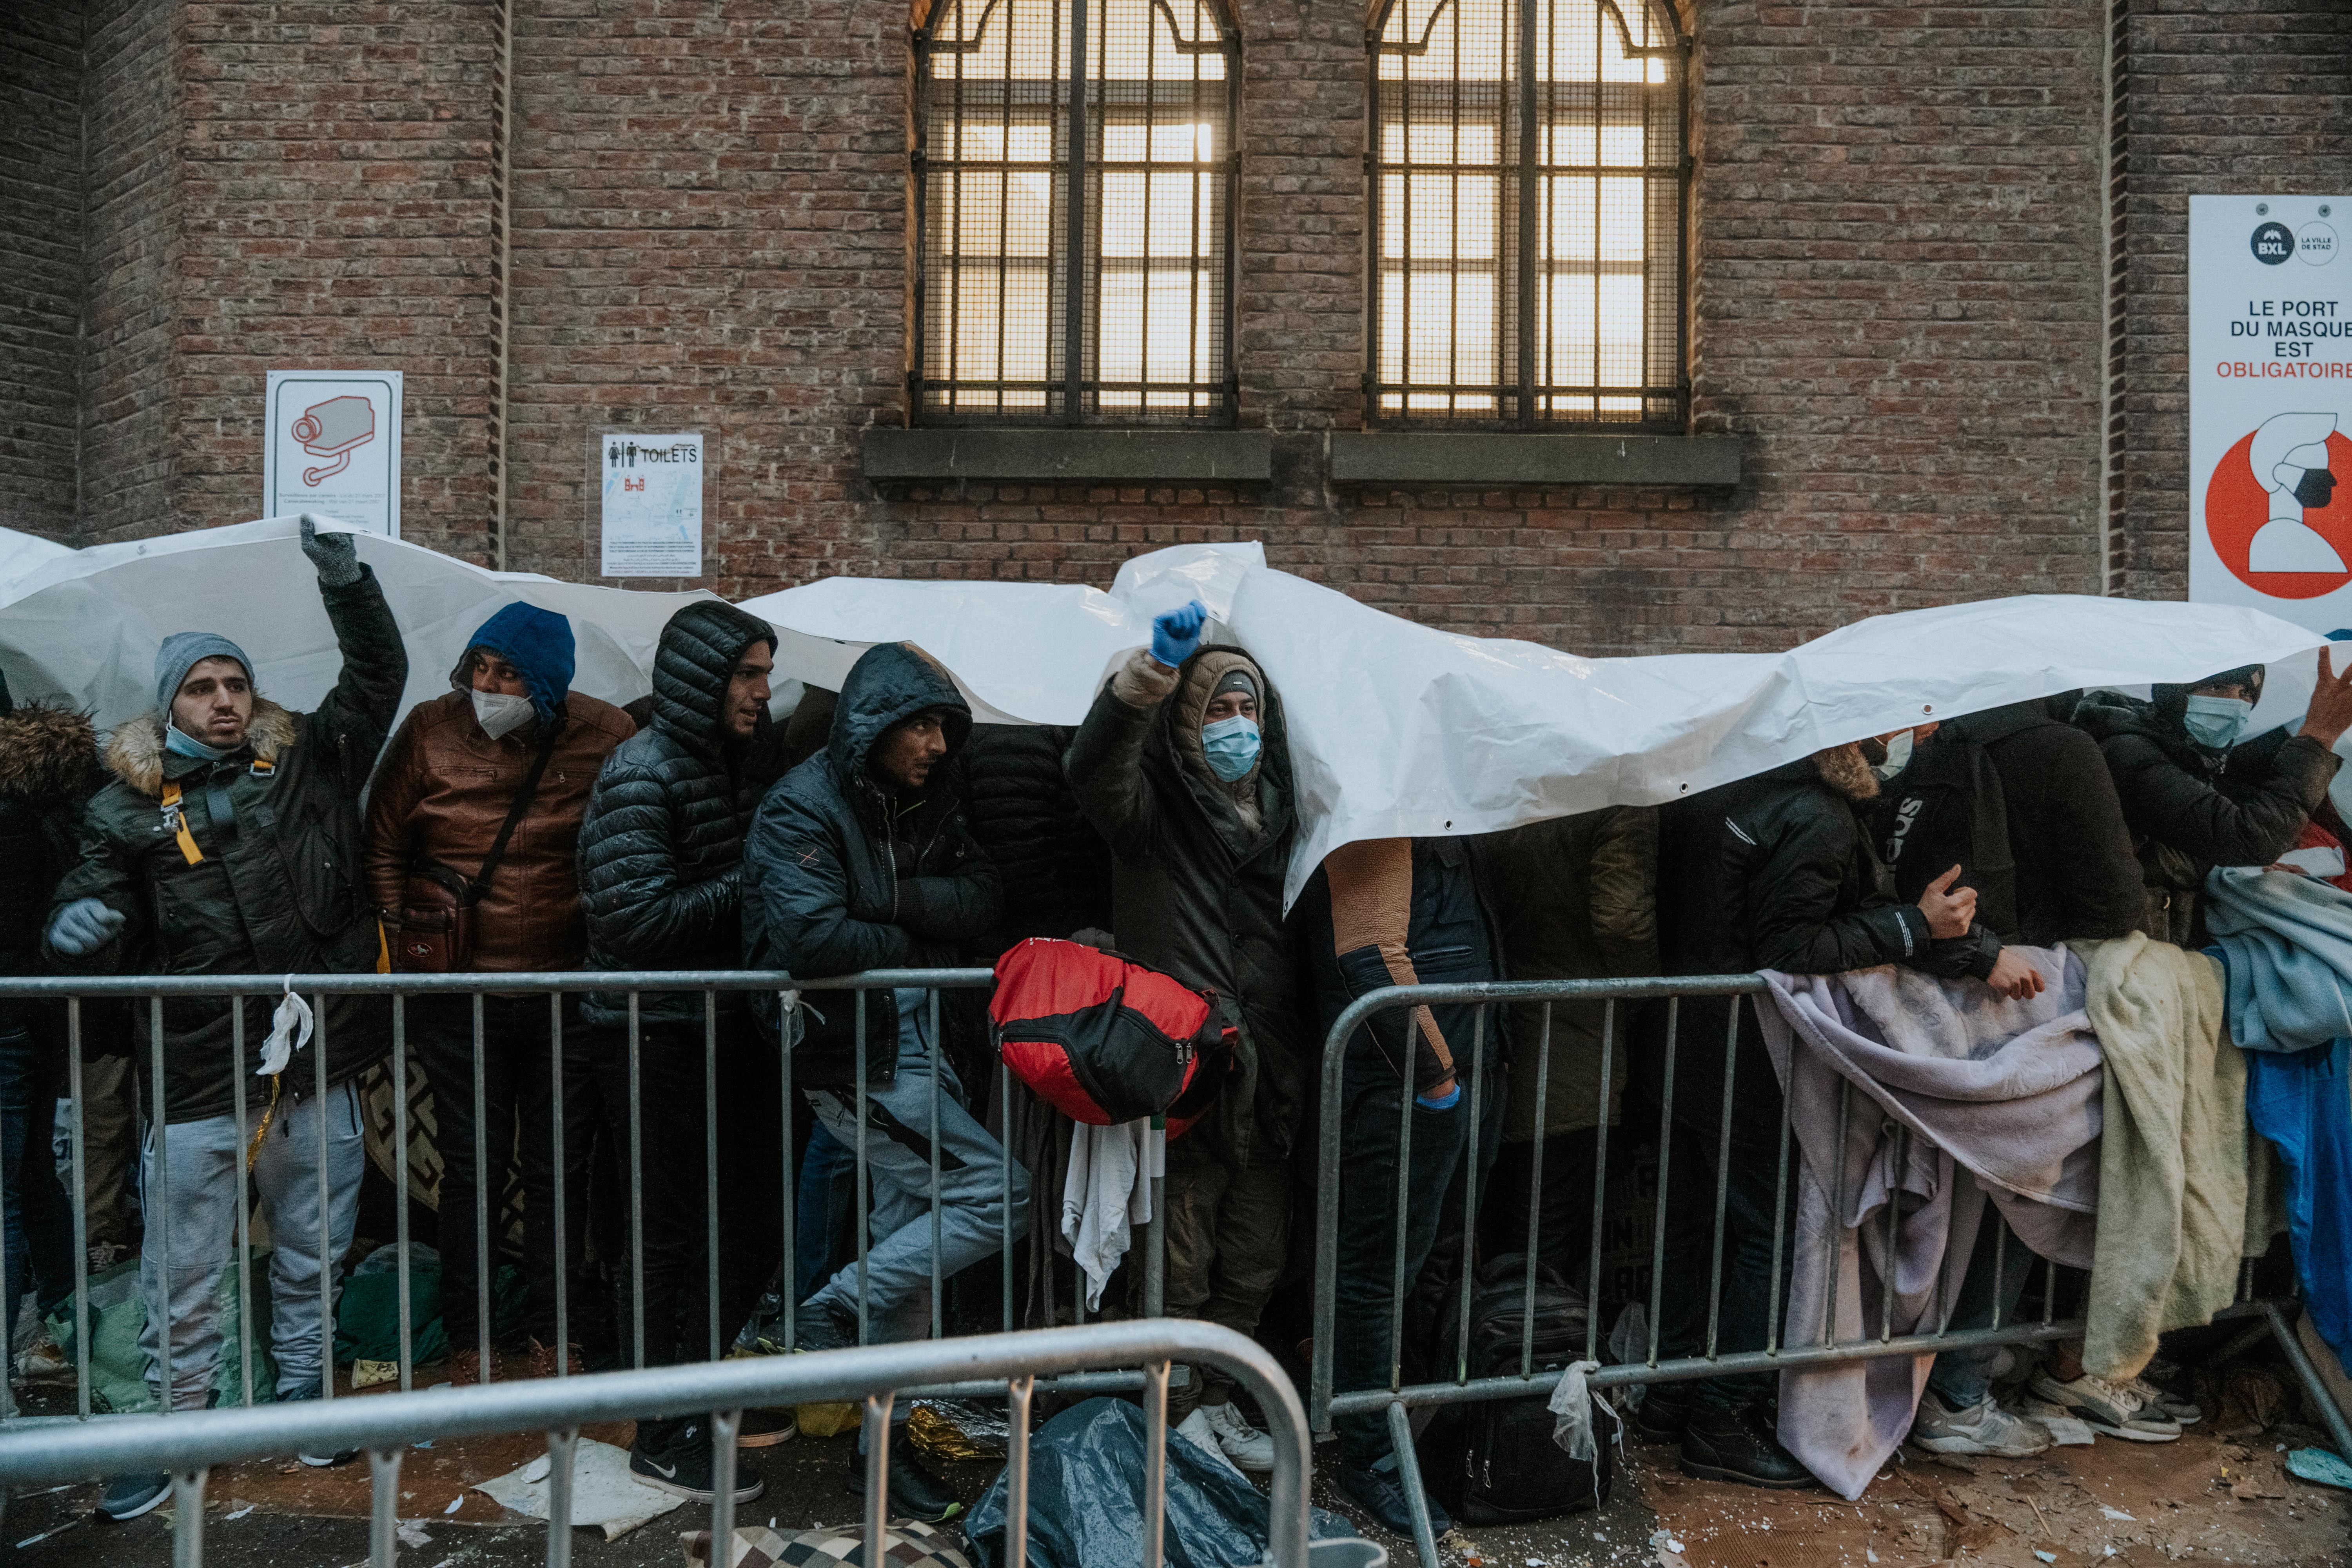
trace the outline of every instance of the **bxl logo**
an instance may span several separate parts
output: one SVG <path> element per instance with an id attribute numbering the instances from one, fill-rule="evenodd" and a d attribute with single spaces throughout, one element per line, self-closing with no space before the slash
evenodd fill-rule
<path id="1" fill-rule="evenodd" d="M 2295 238 L 2284 224 L 2272 221 L 2261 224 L 2253 232 L 2251 244 L 2253 256 L 2265 265 L 2281 265 L 2295 253 Z"/>

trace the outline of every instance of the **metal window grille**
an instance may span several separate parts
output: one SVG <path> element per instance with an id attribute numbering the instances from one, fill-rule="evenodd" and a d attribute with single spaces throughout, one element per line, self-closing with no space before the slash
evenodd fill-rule
<path id="1" fill-rule="evenodd" d="M 919 247 L 912 406 L 924 423 L 1130 424 L 1230 422 L 1235 406 L 1230 346 L 1237 36 L 1210 0 L 938 0 L 916 36 L 918 86 L 916 176 Z"/>
<path id="2" fill-rule="evenodd" d="M 1655 0 L 1391 0 L 1370 34 L 1370 245 L 1377 303 L 1370 322 L 1367 399 L 1375 421 L 1533 428 L 1581 424 L 1681 426 L 1687 406 L 1683 347 L 1686 184 L 1685 75 L 1689 44 Z"/>

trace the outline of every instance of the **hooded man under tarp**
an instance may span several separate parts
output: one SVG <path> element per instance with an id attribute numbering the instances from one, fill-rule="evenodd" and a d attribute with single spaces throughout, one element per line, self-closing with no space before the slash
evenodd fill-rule
<path id="1" fill-rule="evenodd" d="M 1201 645 L 1206 612 L 1196 603 L 1156 618 L 1151 647 L 1134 653 L 1100 692 L 1068 751 L 1066 771 L 1084 813 L 1113 850 L 1114 935 L 1122 952 L 1215 996 L 1238 1031 L 1235 1072 L 1205 1121 L 1168 1148 L 1165 1310 L 1254 1334 L 1286 1260 L 1290 1194 L 1287 1163 L 1304 1110 L 1313 1047 L 1282 899 L 1295 823 L 1295 792 L 1280 699 L 1255 661 L 1239 647 Z M 1246 1468 L 1271 1466 L 1271 1439 L 1250 1426 L 1232 1402 L 1232 1384 L 1212 1369 L 1195 1367 L 1196 1384 L 1171 1393 L 1171 1418 L 1201 1409 L 1228 1455 Z"/>
<path id="2" fill-rule="evenodd" d="M 952 767 L 973 726 L 968 704 L 941 668 L 912 643 L 874 646 L 854 665 L 838 697 L 826 749 L 803 762 L 767 793 L 746 843 L 744 876 L 745 966 L 818 978 L 879 969 L 955 965 L 982 956 L 971 946 L 992 929 L 1003 903 L 998 876 L 974 839 Z M 927 1335 L 934 1267 L 942 1281 L 999 1249 L 1004 1231 L 1026 1229 L 1027 1171 L 1013 1165 L 1008 1195 L 1003 1148 L 974 1116 L 940 1031 L 955 999 L 910 989 L 812 993 L 786 1021 L 764 994 L 760 1011 L 792 1037 L 793 1076 L 827 1133 L 845 1148 L 862 1148 L 874 1194 L 868 1253 L 823 1283 L 780 1279 L 737 1338 L 737 1350 L 751 1353 L 824 1349 Z M 914 1453 L 902 1420 L 893 1426 L 888 1480 L 892 1513 L 933 1521 L 953 1512 L 958 1500 Z M 930 1183 L 935 1124 L 940 1178 L 936 1261 Z M 813 1285 L 788 1339 L 783 1332 L 784 1302 Z M 853 1493 L 865 1489 L 866 1466 L 853 1451 L 846 1479 Z M 865 1008 L 862 1079 L 857 1009 Z"/>
<path id="3" fill-rule="evenodd" d="M 89 802 L 79 863 L 58 888 L 46 945 L 59 965 L 86 972 L 179 974 L 371 973 L 382 939 L 362 888 L 360 800 L 407 680 L 406 651 L 380 585 L 348 532 L 319 534 L 306 514 L 299 533 L 342 658 L 337 682 L 312 714 L 291 713 L 256 692 L 251 659 L 226 636 L 184 632 L 164 639 L 156 659 L 156 710 L 119 726 L 105 751 L 114 779 Z M 216 1288 L 232 1254 L 240 1196 L 248 1167 L 270 1229 L 271 1342 L 278 1401 L 320 1397 L 331 1321 L 322 1316 L 320 1264 L 336 1272 L 352 1242 L 364 1157 L 356 1079 L 388 1047 L 389 1010 L 382 997 L 327 997 L 317 1031 L 294 1033 L 284 1062 L 265 1061 L 275 998 L 244 1001 L 241 1060 L 228 1001 L 171 998 L 162 1005 L 162 1084 L 150 1080 L 155 1046 L 142 1022 L 135 1055 L 152 1118 L 164 1126 L 146 1145 L 142 1192 L 169 1198 L 147 1211 L 141 1284 L 152 1302 L 168 1291 L 169 1312 L 150 1311 L 142 1338 L 151 1390 L 184 1409 L 205 1405 L 222 1343 Z M 131 1518 L 159 1504 L 168 1489 L 159 1471 L 116 1478 L 100 1505 L 112 1518 Z M 245 1078 L 246 1120 L 236 1121 L 234 1094 Z M 320 1466 L 349 1456 L 304 1455 Z"/>
<path id="4" fill-rule="evenodd" d="M 714 598 L 687 605 L 666 624 L 656 650 L 650 721 L 607 757 L 590 797 L 580 837 L 580 875 L 587 918 L 589 968 L 606 971 L 731 969 L 740 954 L 740 868 L 743 836 L 763 784 L 753 759 L 767 732 L 775 635 L 764 621 Z M 642 1337 L 646 1364 L 673 1364 L 718 1355 L 708 1289 L 708 1162 L 751 1167 L 743 1150 L 762 1118 L 772 1129 L 777 1090 L 759 1087 L 773 1058 L 751 1037 L 738 994 L 706 993 L 593 991 L 583 998 L 608 1133 L 624 1151 L 637 1140 L 642 1195 L 642 1320 L 623 1341 Z M 709 1422 L 693 1416 L 638 1421 L 631 1448 L 631 1472 L 640 1482 L 701 1502 L 714 1500 L 717 1470 Z M 706 1121 L 706 1064 L 718 1064 L 718 1126 Z M 739 1468 L 732 1494 L 739 1502 L 757 1498 L 763 1483 Z M 729 1182 L 721 1204 L 743 1188 L 773 1190 L 770 1183 Z M 777 1441 L 791 1429 L 780 1424 L 755 1436 Z"/>

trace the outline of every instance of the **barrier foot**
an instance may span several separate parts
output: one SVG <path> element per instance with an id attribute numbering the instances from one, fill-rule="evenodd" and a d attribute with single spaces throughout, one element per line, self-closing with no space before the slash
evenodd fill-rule
<path id="1" fill-rule="evenodd" d="M 2273 1333 L 2326 1424 L 2334 1447 L 2339 1456 L 2352 1462 L 2352 1426 L 2278 1304 L 2265 1302 L 2262 1309 Z"/>
<path id="2" fill-rule="evenodd" d="M 1418 1464 L 1410 1415 L 1402 1402 L 1388 1405 L 1387 1416 L 1397 1464 L 1398 1482 L 1403 1493 L 1410 1516 L 1417 1554 L 1423 1568 L 1441 1568 L 1441 1560 L 1435 1541 Z"/>

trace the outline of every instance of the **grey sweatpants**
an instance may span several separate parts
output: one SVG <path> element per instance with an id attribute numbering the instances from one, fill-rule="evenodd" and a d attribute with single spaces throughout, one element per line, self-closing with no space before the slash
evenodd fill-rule
<path id="1" fill-rule="evenodd" d="M 930 1136 L 934 1079 L 926 1037 L 928 994 L 918 988 L 896 992 L 900 1019 L 895 1081 L 865 1096 L 865 1152 L 874 1195 L 866 1263 L 868 1339 L 879 1342 L 928 1336 L 931 1262 Z M 1007 1218 L 1002 1146 L 967 1110 L 957 1077 L 943 1052 L 939 1064 L 940 1276 L 942 1280 L 998 1249 L 1007 1223 L 1018 1234 L 1026 1227 L 1030 1177 L 1019 1162 L 1011 1166 L 1010 1215 Z M 821 1124 L 845 1149 L 856 1151 L 860 1138 L 856 1092 L 846 1087 L 810 1090 L 808 1097 Z M 853 1260 L 811 1297 L 855 1317 L 858 1301 L 858 1267 Z"/>
<path id="2" fill-rule="evenodd" d="M 356 1086 L 347 1081 L 326 1094 L 281 1098 L 251 1171 L 269 1232 L 270 1348 L 277 1365 L 277 1398 L 313 1398 L 319 1394 L 331 1316 L 321 1316 L 320 1166 L 326 1168 L 326 1257 L 339 1289 L 341 1259 L 352 1245 L 365 1158 Z M 149 1205 L 141 1273 L 143 1300 L 154 1302 L 169 1239 L 172 1409 L 205 1406 L 223 1344 L 217 1296 L 223 1276 L 235 1261 L 236 1225 L 247 1146 L 268 1102 L 266 1089 L 248 1108 L 244 1129 L 230 1115 L 167 1125 L 160 1171 L 152 1126 L 142 1149 L 142 1190 Z M 162 1352 L 158 1324 L 151 1304 L 142 1339 L 151 1394 L 159 1392 Z"/>

